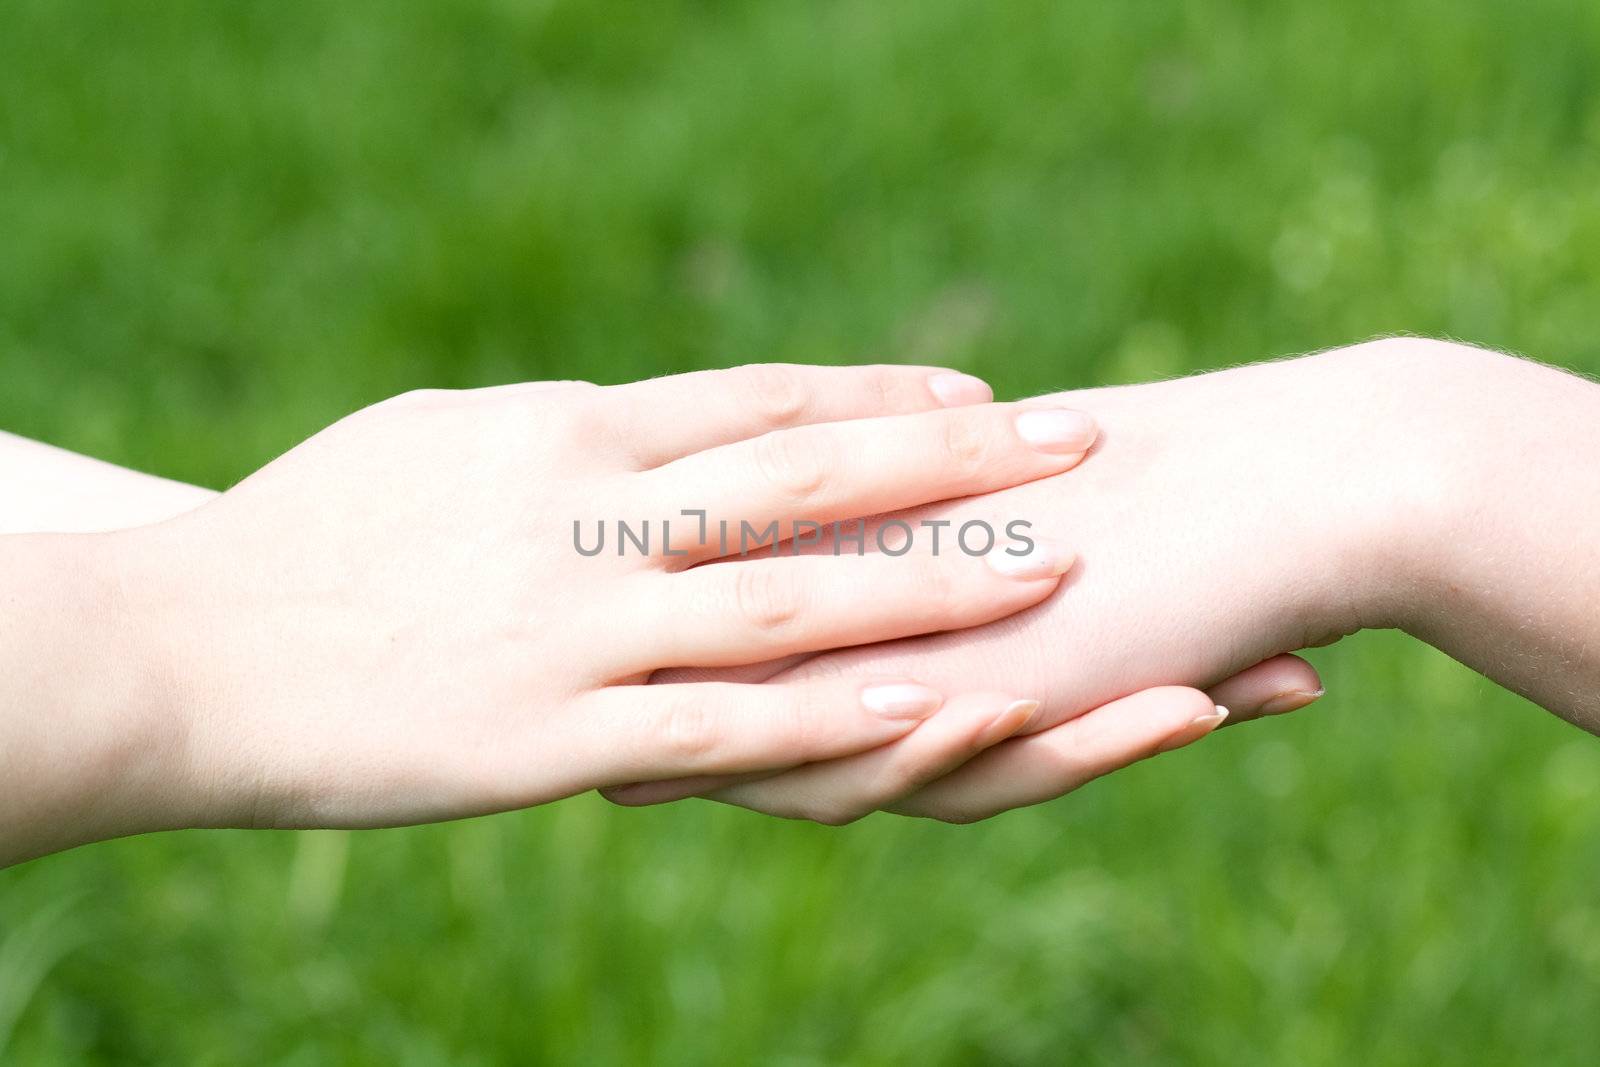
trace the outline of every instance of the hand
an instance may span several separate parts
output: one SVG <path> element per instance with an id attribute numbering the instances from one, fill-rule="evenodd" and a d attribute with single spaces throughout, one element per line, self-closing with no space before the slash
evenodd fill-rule
<path id="1" fill-rule="evenodd" d="M 714 531 L 719 520 L 825 522 L 990 490 L 1070 469 L 1093 441 L 1093 424 L 1071 412 L 982 404 L 941 409 L 934 387 L 958 404 L 989 399 L 981 383 L 924 369 L 756 367 L 606 388 L 564 382 L 400 397 L 339 422 L 212 502 L 164 524 L 71 542 L 117 600 L 92 604 L 83 615 L 119 619 L 114 662 L 136 663 L 143 701 L 123 701 L 117 729 L 140 743 L 106 744 L 104 797 L 78 839 L 164 826 L 370 826 L 449 818 L 532 805 L 602 785 L 687 774 L 753 771 L 845 756 L 897 739 L 931 716 L 983 721 L 992 736 L 1024 725 L 1032 706 L 1000 691 L 943 700 L 970 687 L 929 688 L 897 675 L 832 677 L 789 685 L 639 685 L 658 667 L 733 664 L 987 622 L 1036 603 L 1053 590 L 1072 556 L 1041 538 L 1032 556 L 976 559 L 961 553 L 752 559 L 701 566 L 722 554 L 716 539 L 694 545 L 692 520 L 673 523 L 676 556 L 664 555 L 660 521 L 702 507 Z M 655 521 L 650 553 L 583 555 L 574 549 L 574 522 L 589 542 L 599 520 Z M 63 541 L 27 541 L 59 556 Z M 137 781 L 144 792 L 119 793 L 117 783 Z M 26 760 L 27 737 L 9 745 Z"/>
<path id="2" fill-rule="evenodd" d="M 984 627 L 823 655 L 775 673 L 781 683 L 884 671 L 980 684 L 1005 683 L 1044 701 L 1036 723 L 926 789 L 899 790 L 919 778 L 892 770 L 913 763 L 915 735 L 876 754 L 754 782 L 704 778 L 607 791 L 625 804 L 669 800 L 693 792 L 775 813 L 836 819 L 859 813 L 864 798 L 906 813 L 962 822 L 1059 795 L 1100 773 L 1216 726 L 1210 702 L 1191 689 L 1123 697 L 1156 686 L 1210 687 L 1252 664 L 1263 664 L 1212 696 L 1233 708 L 1231 721 L 1303 707 L 1321 693 L 1314 672 L 1281 653 L 1329 642 L 1358 628 L 1405 622 L 1405 597 L 1450 535 L 1451 501 L 1467 497 L 1455 468 L 1472 432 L 1430 417 L 1417 399 L 1427 395 L 1447 410 L 1446 385 L 1463 377 L 1440 369 L 1454 360 L 1476 365 L 1486 354 L 1427 342 L 1397 341 L 1151 385 L 1063 394 L 1046 399 L 1094 411 L 1104 430 L 1091 462 L 1068 478 L 1050 478 L 980 498 L 920 509 L 901 519 L 1000 520 L 1027 513 L 1039 529 L 1076 545 L 1081 561 L 1057 593 L 1036 608 Z M 744 680 L 774 675 L 769 669 L 739 672 Z"/>

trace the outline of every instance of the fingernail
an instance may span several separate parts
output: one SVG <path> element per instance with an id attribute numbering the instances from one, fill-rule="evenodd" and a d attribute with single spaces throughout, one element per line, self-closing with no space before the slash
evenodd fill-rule
<path id="1" fill-rule="evenodd" d="M 863 704 L 870 710 L 886 718 L 895 719 L 925 719 L 939 709 L 943 702 L 943 695 L 928 687 L 911 682 L 870 686 L 863 691 L 861 697 Z"/>
<path id="2" fill-rule="evenodd" d="M 1298 690 L 1282 693 L 1262 705 L 1259 714 L 1265 716 L 1284 714 L 1303 708 L 1325 695 L 1325 688 L 1312 691 Z"/>
<path id="3" fill-rule="evenodd" d="M 980 744 L 985 748 L 1020 732 L 1032 723 L 1041 705 L 1038 700 L 1017 700 L 1007 706 L 984 731 L 980 738 Z"/>
<path id="4" fill-rule="evenodd" d="M 1019 414 L 1016 419 L 1017 433 L 1037 450 L 1058 454 L 1084 453 L 1094 442 L 1097 430 L 1094 421 L 1084 413 L 1068 409 L 1032 409 Z"/>
<path id="5" fill-rule="evenodd" d="M 1202 738 L 1211 732 L 1225 720 L 1229 714 L 1228 709 L 1219 705 L 1213 713 L 1197 717 L 1167 739 L 1159 748 L 1158 752 L 1166 752 L 1192 743 Z"/>
<path id="6" fill-rule="evenodd" d="M 987 564 L 998 573 L 1009 578 L 1025 580 L 1035 580 L 1059 576 L 1070 569 L 1075 559 L 1074 554 L 1062 547 L 1034 539 L 1031 548 L 1024 554 L 1015 555 L 1008 549 L 991 551 L 984 556 Z"/>
<path id="7" fill-rule="evenodd" d="M 952 407 L 991 402 L 993 398 L 993 392 L 990 386 L 980 379 L 964 373 L 947 372 L 932 376 L 928 383 L 930 389 L 943 406 Z"/>

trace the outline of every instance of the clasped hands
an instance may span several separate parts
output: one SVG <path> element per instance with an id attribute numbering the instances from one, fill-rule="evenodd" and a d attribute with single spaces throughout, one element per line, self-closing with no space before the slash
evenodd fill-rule
<path id="1" fill-rule="evenodd" d="M 1368 626 L 1409 625 L 1402 590 L 1446 517 L 1441 489 L 1460 444 L 1442 424 L 1419 435 L 1406 381 L 1438 381 L 1437 352 L 1396 340 L 1168 382 L 995 404 L 983 382 L 939 368 L 756 366 L 605 387 L 570 381 L 403 395 L 344 419 L 205 504 L 157 524 L 76 538 L 14 537 L 11 556 L 55 569 L 50 620 L 91 640 L 70 731 L 12 739 L 11 764 L 43 775 L 65 755 L 100 776 L 94 802 L 41 786 L 34 806 L 59 829 L 17 848 L 34 853 L 87 840 L 181 826 L 361 827 L 425 822 L 520 808 L 595 789 L 626 805 L 702 796 L 786 816 L 842 823 L 879 809 L 962 822 L 1058 796 L 1105 772 L 1200 739 L 1224 722 L 1295 710 L 1321 695 L 1316 672 L 1290 653 Z M 616 536 L 684 513 L 668 542 Z M 997 535 L 988 551 L 973 553 L 956 531 L 976 525 Z M 738 532 L 775 524 L 777 541 L 751 553 Z"/>

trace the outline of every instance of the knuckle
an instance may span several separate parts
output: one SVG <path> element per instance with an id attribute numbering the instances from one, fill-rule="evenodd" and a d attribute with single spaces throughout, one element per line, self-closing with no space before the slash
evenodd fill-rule
<path id="1" fill-rule="evenodd" d="M 796 369 L 783 365 L 757 365 L 741 369 L 746 404 L 762 424 L 778 427 L 792 426 L 801 421 L 810 408 L 810 394 Z"/>
<path id="2" fill-rule="evenodd" d="M 739 571 L 734 582 L 735 605 L 740 618 L 759 631 L 769 633 L 782 631 L 794 623 L 799 616 L 803 605 L 802 589 L 779 568 L 754 564 L 730 564 Z"/>
<path id="3" fill-rule="evenodd" d="M 704 704 L 693 701 L 682 701 L 671 706 L 662 717 L 657 728 L 656 742 L 665 753 L 677 760 L 699 762 L 709 757 L 716 751 L 718 740 L 715 717 Z"/>
<path id="4" fill-rule="evenodd" d="M 587 395 L 584 391 L 573 391 L 554 403 L 551 398 L 534 396 L 527 399 L 537 404 L 537 424 L 539 436 L 561 449 L 591 455 L 599 453 L 610 454 L 625 451 L 618 428 L 612 416 L 596 396 Z M 532 426 L 532 421 L 522 417 L 522 424 Z"/>
<path id="5" fill-rule="evenodd" d="M 799 691 L 792 700 L 787 702 L 781 713 L 783 717 L 782 729 L 788 740 L 789 749 L 797 755 L 808 758 L 829 748 L 830 737 L 837 728 L 837 710 L 818 687 L 806 686 Z"/>
<path id="6" fill-rule="evenodd" d="M 754 446 L 755 461 L 761 477 L 786 501 L 798 505 L 817 497 L 826 485 L 828 466 L 813 434 L 773 432 L 756 439 Z"/>
<path id="7" fill-rule="evenodd" d="M 940 441 L 945 469 L 958 478 L 972 478 L 982 473 L 991 456 L 991 437 L 982 421 L 963 411 L 958 415 L 945 420 Z"/>
<path id="8" fill-rule="evenodd" d="M 925 562 L 917 579 L 917 595 L 921 600 L 921 609 L 942 619 L 947 619 L 962 614 L 964 609 L 969 606 L 970 598 L 961 595 L 954 569 L 942 555 L 936 558 L 931 557 Z"/>
<path id="9" fill-rule="evenodd" d="M 890 367 L 874 367 L 865 374 L 862 389 L 874 406 L 873 410 L 890 413 L 916 411 L 931 406 L 931 394 L 919 378 L 914 386 L 906 374 Z"/>
<path id="10" fill-rule="evenodd" d="M 1043 752 L 1043 762 L 1049 774 L 1051 791 L 1056 797 L 1071 791 L 1093 776 L 1082 755 L 1083 740 L 1078 735 L 1082 731 L 1074 731 L 1070 738 L 1056 738 Z"/>

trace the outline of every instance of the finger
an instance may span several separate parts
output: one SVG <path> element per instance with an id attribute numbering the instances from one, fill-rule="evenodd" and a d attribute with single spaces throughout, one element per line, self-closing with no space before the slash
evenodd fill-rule
<path id="1" fill-rule="evenodd" d="M 1297 655 L 1284 654 L 1270 658 L 1210 688 L 1207 693 L 1213 703 L 1230 708 L 1228 725 L 1261 717 L 1282 714 L 1303 708 L 1321 697 L 1325 691 L 1315 668 Z"/>
<path id="2" fill-rule="evenodd" d="M 636 662 L 621 664 L 630 674 L 669 665 L 718 667 L 761 662 L 801 652 L 871 643 L 910 635 L 969 627 L 1007 616 L 1041 601 L 1051 593 L 1074 560 L 1070 551 L 1051 542 L 1034 539 L 1032 552 L 1021 556 L 998 550 L 977 558 L 954 549 L 935 555 L 926 549 L 912 556 L 781 556 L 708 565 L 678 573 L 641 575 L 641 580 L 655 583 L 659 590 L 636 598 L 629 621 L 649 637 L 640 646 Z"/>
<path id="3" fill-rule="evenodd" d="M 607 687 L 579 699 L 562 743 L 568 763 L 583 789 L 692 775 L 745 773 L 856 754 L 904 736 L 943 705 L 940 692 L 905 680 L 862 682 L 858 679 L 784 685 L 741 685 L 721 683 Z"/>
<path id="4" fill-rule="evenodd" d="M 796 535 L 821 535 L 816 526 L 1004 488 L 1068 470 L 1077 464 L 1096 439 L 1095 423 L 1082 412 L 1025 405 L 991 404 L 912 415 L 857 420 L 781 431 L 688 456 L 641 475 L 640 500 L 655 514 L 704 513 L 704 543 L 683 545 L 690 561 L 741 553 Z M 949 530 L 948 537 L 974 549 L 989 540 L 1005 540 L 1007 532 L 980 521 Z M 896 524 L 888 523 L 873 536 L 880 538 Z M 878 548 L 893 551 L 900 545 L 886 542 Z"/>
<path id="5" fill-rule="evenodd" d="M 921 767 L 925 772 L 916 783 L 908 778 L 894 788 L 882 788 L 883 797 L 868 805 L 866 798 L 851 806 L 862 809 L 851 819 L 885 806 L 890 800 L 944 774 L 983 749 L 1004 740 L 1028 725 L 1038 707 L 1037 701 L 1018 701 L 993 695 L 975 694 L 950 701 L 938 714 L 905 737 L 860 756 L 804 765 L 798 760 L 786 767 L 739 774 L 705 775 L 633 783 L 602 791 L 609 801 L 625 806 L 648 806 L 701 796 L 779 814 L 768 806 L 722 795 L 732 787 L 753 789 L 792 778 L 802 782 L 814 776 L 836 780 L 841 794 L 847 789 L 865 798 L 875 782 L 884 783 L 884 775 L 913 774 Z M 814 813 L 789 816 L 825 822 L 819 806 Z M 835 773 L 848 765 L 855 769 L 850 773 Z M 750 792 L 739 795 L 755 799 L 759 794 Z"/>
<path id="6" fill-rule="evenodd" d="M 831 825 L 843 825 L 884 807 L 954 770 L 982 751 L 1016 734 L 1039 708 L 1038 702 L 994 694 L 974 695 L 953 699 L 936 715 L 898 741 L 855 756 L 803 766 L 771 778 L 728 787 L 702 795 L 715 800 L 786 818 L 805 819 Z"/>
<path id="7" fill-rule="evenodd" d="M 1155 754 L 1194 742 L 1212 731 L 1228 715 L 1199 690 L 1159 686 L 1100 707 L 1056 727 L 997 746 L 948 775 L 889 807 L 890 811 L 959 823 L 972 822 L 1012 808 L 1044 802 L 1068 793 L 1095 778 Z"/>
<path id="8" fill-rule="evenodd" d="M 787 364 L 758 364 L 727 369 L 688 373 L 608 388 L 608 410 L 638 469 L 648 469 L 709 448 L 750 438 L 776 429 L 865 417 L 919 412 L 991 401 L 993 392 L 980 378 L 935 367 L 885 365 L 834 367 Z"/>
<path id="9" fill-rule="evenodd" d="M 1230 710 L 1221 726 L 1303 708 L 1323 695 L 1324 689 L 1315 668 L 1298 656 L 1283 654 L 1256 665 L 1212 687 L 1206 694 L 1212 703 Z M 630 805 L 658 804 L 711 793 L 726 787 L 770 779 L 772 775 L 762 773 L 736 776 L 704 776 L 630 785 L 611 798 L 618 803 Z M 696 680 L 715 677 L 731 680 L 763 681 L 779 672 L 761 664 L 749 667 L 718 670 L 700 668 L 658 672 L 655 679 Z M 792 662 L 794 657 L 777 662 L 784 664 Z M 908 743 L 909 739 L 890 748 Z M 749 671 L 749 677 L 739 677 Z"/>

